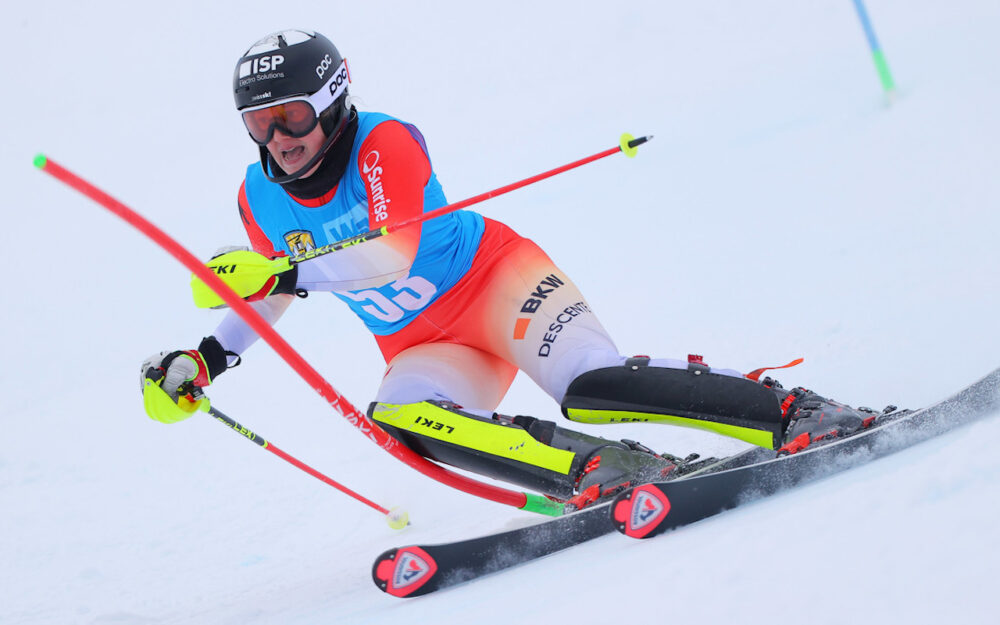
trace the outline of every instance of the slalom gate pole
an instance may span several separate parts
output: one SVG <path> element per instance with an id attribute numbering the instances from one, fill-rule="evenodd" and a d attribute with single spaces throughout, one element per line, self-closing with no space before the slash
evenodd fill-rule
<path id="1" fill-rule="evenodd" d="M 288 454 L 215 408 L 213 407 L 208 410 L 208 414 L 259 446 L 298 468 L 360 502 L 384 514 L 388 515 L 390 511 L 362 496 Z"/>
<path id="2" fill-rule="evenodd" d="M 561 516 L 564 506 L 537 494 L 514 491 L 481 482 L 441 467 L 402 445 L 356 408 L 338 392 L 245 301 L 213 272 L 174 239 L 135 211 L 40 153 L 34 160 L 35 166 L 103 206 L 154 241 L 206 284 L 301 376 L 314 389 L 339 413 L 371 440 L 401 461 L 431 478 L 462 491 L 491 501 L 550 516 Z M 439 214 L 427 213 L 409 225 L 444 214 L 444 209 L 453 210 L 476 203 L 621 151 L 631 158 L 639 146 L 649 140 L 648 136 L 633 140 L 625 134 L 620 145 L 564 166 L 437 210 Z M 341 245 L 339 249 L 364 242 L 360 240 Z M 380 237 L 389 232 L 378 231 Z"/>
<path id="3" fill-rule="evenodd" d="M 863 0 L 853 0 L 856 11 L 860 20 L 873 55 L 873 60 L 884 91 L 887 97 L 891 99 L 894 93 L 895 85 L 886 59 L 883 51 L 876 36 Z"/>
<path id="4" fill-rule="evenodd" d="M 380 237 L 407 227 L 415 225 L 512 191 L 611 155 L 621 152 L 630 158 L 635 156 L 638 147 L 652 139 L 652 135 L 635 138 L 626 133 L 621 136 L 619 145 L 584 158 L 473 197 L 440 207 L 413 218 L 338 241 L 291 257 L 289 263 L 296 264 Z"/>

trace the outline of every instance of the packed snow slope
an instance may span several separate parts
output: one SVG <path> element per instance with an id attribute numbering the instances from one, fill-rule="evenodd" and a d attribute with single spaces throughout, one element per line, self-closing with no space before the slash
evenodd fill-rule
<path id="1" fill-rule="evenodd" d="M 167 427 L 145 417 L 138 393 L 139 363 L 156 350 L 195 347 L 221 315 L 192 307 L 184 268 L 127 225 L 30 165 L 35 152 L 45 152 L 149 217 L 200 256 L 245 239 L 234 199 L 245 167 L 257 154 L 233 108 L 229 84 L 236 58 L 255 38 L 284 27 L 314 28 L 330 36 L 349 59 L 358 106 L 414 121 L 423 131 L 448 197 L 458 200 L 616 145 L 621 132 L 656 135 L 634 160 L 616 156 L 478 206 L 541 244 L 580 287 L 624 353 L 674 357 L 703 353 L 710 364 L 747 371 L 804 356 L 805 363 L 778 376 L 852 404 L 917 406 L 938 400 L 1000 366 L 998 212 L 1000 144 L 1000 4 L 990 0 L 869 0 L 868 7 L 899 88 L 891 104 L 882 93 L 863 33 L 850 0 L 670 2 L 168 2 L 97 2 L 9 4 L 4 11 L 7 39 L 2 112 L 3 245 L 8 275 L 0 340 L 0 624 L 40 624 L 591 623 L 639 619 L 673 623 L 996 623 L 1000 418 L 994 417 L 874 464 L 640 544 L 616 535 L 436 596 L 406 602 L 378 593 L 368 576 L 371 559 L 391 545 L 458 539 L 536 521 L 535 517 L 453 492 L 406 467 L 361 437 L 263 344 L 209 389 L 215 405 L 282 448 L 382 504 L 408 508 L 413 526 L 394 533 L 380 516 L 201 416 Z M 366 406 L 385 367 L 371 338 L 334 298 L 320 294 L 294 306 L 277 328 L 350 401 Z M 581 428 L 615 438 L 630 437 L 672 453 L 734 451 L 739 444 L 682 429 L 620 426 Z M 558 419 L 556 404 L 519 378 L 501 410 Z"/>

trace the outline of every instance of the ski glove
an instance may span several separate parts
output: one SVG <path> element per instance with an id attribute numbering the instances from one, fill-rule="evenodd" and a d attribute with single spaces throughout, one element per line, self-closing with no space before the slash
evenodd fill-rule
<path id="1" fill-rule="evenodd" d="M 197 350 L 162 352 L 150 356 L 143 362 L 141 372 L 141 388 L 146 412 L 152 419 L 165 423 L 174 423 L 188 418 L 198 410 L 208 410 L 208 402 L 201 390 L 228 368 L 227 353 L 215 337 L 211 336 L 203 339 Z"/>
<path id="2" fill-rule="evenodd" d="M 298 270 L 296 265 L 291 264 L 288 257 L 284 256 L 272 259 L 243 247 L 226 247 L 219 250 L 206 265 L 225 283 L 246 301 L 256 301 L 275 294 L 295 294 Z M 223 308 L 227 306 L 222 298 L 193 273 L 190 281 L 195 305 L 201 308 Z"/>

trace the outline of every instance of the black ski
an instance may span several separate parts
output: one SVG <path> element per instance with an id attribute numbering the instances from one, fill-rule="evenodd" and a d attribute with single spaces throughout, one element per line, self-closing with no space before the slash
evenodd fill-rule
<path id="1" fill-rule="evenodd" d="M 536 559 L 613 532 L 614 528 L 609 521 L 609 503 L 590 507 L 578 512 L 514 530 L 451 543 L 432 545 L 413 545 L 387 550 L 376 559 L 372 569 L 373 580 L 381 590 L 396 597 L 414 597 L 445 588 Z M 758 448 L 752 448 L 734 456 L 714 461 L 700 461 L 698 474 L 766 460 L 774 457 L 774 451 Z"/>
<path id="2" fill-rule="evenodd" d="M 608 516 L 608 503 L 530 526 L 462 541 L 436 545 L 399 547 L 386 551 L 377 558 L 372 569 L 373 580 L 380 589 L 391 595 L 399 597 L 412 597 L 422 595 L 480 577 L 528 561 L 536 559 L 614 531 Z"/>
<path id="3" fill-rule="evenodd" d="M 1000 368 L 970 387 L 933 406 L 898 416 L 888 415 L 861 433 L 791 455 L 752 465 L 674 481 L 640 486 L 618 495 L 610 508 L 616 530 L 635 538 L 648 538 L 800 484 L 813 481 L 901 450 L 1000 410 Z"/>

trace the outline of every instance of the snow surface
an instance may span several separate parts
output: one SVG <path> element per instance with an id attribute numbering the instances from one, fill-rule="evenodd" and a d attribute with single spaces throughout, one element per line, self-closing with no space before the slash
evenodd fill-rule
<path id="1" fill-rule="evenodd" d="M 996 167 L 1000 153 L 1000 4 L 992 0 L 869 0 L 869 10 L 900 89 L 891 106 L 883 97 L 862 30 L 849 0 L 572 3 L 174 2 L 7 3 L 3 109 L 4 250 L 10 271 L 0 335 L 4 356 L 0 388 L 0 622 L 41 624 L 586 623 L 632 621 L 679 623 L 996 623 L 1000 418 L 994 417 L 866 467 L 642 543 L 613 536 L 436 596 L 405 602 L 377 592 L 368 575 L 372 559 L 391 545 L 459 539 L 536 521 L 533 516 L 467 497 L 428 480 L 369 444 L 262 345 L 250 352 L 243 366 L 210 388 L 215 405 L 289 452 L 384 505 L 404 505 L 414 524 L 396 533 L 372 512 L 202 417 L 166 427 L 143 416 L 136 377 L 143 357 L 161 349 L 194 346 L 219 318 L 190 304 L 186 271 L 129 226 L 30 165 L 41 150 L 155 221 L 201 256 L 244 237 L 235 208 L 235 191 L 255 150 L 233 110 L 229 87 L 236 56 L 258 37 L 284 27 L 314 28 L 330 36 L 349 59 L 361 108 L 391 112 L 422 127 L 447 194 L 454 201 L 613 146 L 623 131 L 657 136 L 635 159 L 611 158 L 481 205 L 481 210 L 537 240 L 580 286 L 623 352 L 675 357 L 700 352 L 710 364 L 744 370 L 807 358 L 779 377 L 854 404 L 919 406 L 942 398 L 1000 366 Z M 291 310 L 278 328 L 341 392 L 362 406 L 373 396 L 383 368 L 375 344 L 344 306 L 318 295 Z M 734 451 L 740 444 L 681 429 L 619 426 L 580 428 L 613 437 L 632 437 L 673 453 Z M 501 408 L 556 419 L 557 406 L 520 378 Z"/>

